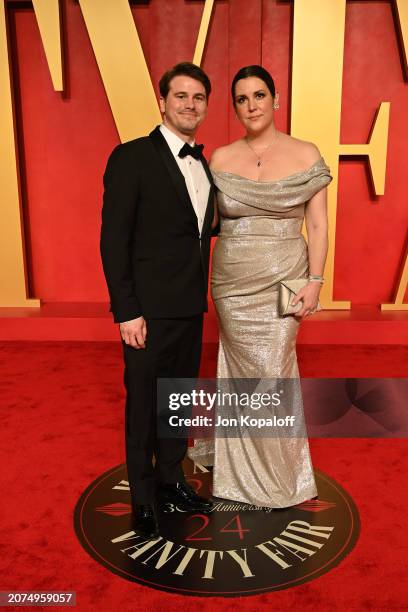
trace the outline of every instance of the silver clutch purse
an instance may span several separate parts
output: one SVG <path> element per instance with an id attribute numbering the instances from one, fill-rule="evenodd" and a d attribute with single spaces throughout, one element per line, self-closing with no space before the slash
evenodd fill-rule
<path id="1" fill-rule="evenodd" d="M 294 306 L 291 305 L 293 299 L 300 289 L 310 282 L 308 278 L 300 278 L 297 279 L 281 281 L 279 284 L 278 309 L 280 315 L 283 316 L 295 314 L 297 312 L 302 309 L 302 301 L 300 301 Z M 319 301 L 314 312 L 318 311 L 322 309 Z"/>

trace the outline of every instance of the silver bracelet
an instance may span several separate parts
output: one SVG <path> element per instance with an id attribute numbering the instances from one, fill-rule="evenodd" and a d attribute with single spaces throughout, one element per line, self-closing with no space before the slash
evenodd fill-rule
<path id="1" fill-rule="evenodd" d="M 313 282 L 318 282 L 321 284 L 325 283 L 324 282 L 324 280 L 323 276 L 315 275 L 309 275 L 308 280 Z"/>

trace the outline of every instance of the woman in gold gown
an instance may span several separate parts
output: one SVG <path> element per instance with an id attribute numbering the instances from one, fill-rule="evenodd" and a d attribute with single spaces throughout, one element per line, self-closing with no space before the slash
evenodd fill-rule
<path id="1" fill-rule="evenodd" d="M 330 171 L 316 146 L 278 131 L 275 126 L 274 113 L 279 104 L 272 77 L 260 65 L 241 68 L 232 82 L 232 98 L 237 117 L 247 132 L 244 137 L 213 152 L 210 165 L 217 190 L 217 197 L 221 228 L 213 253 L 212 295 L 218 317 L 220 336 L 217 371 L 217 379 L 299 379 L 295 345 L 300 320 L 313 313 L 317 307 L 327 249 L 326 187 L 331 180 Z M 214 463 L 213 492 L 215 496 L 273 508 L 289 507 L 315 497 L 317 493 L 306 434 L 295 435 L 215 437 L 214 443 L 199 441 L 190 452 L 192 459 L 205 464 Z M 280 316 L 278 310 L 278 285 L 280 281 L 306 278 L 310 281 L 296 295 L 295 302 L 302 301 L 301 308 L 296 315 Z M 298 416 L 298 431 L 305 430 L 301 391 L 294 393 L 289 412 Z M 301 230 L 304 217 L 308 236 L 308 245 L 304 239 Z"/>

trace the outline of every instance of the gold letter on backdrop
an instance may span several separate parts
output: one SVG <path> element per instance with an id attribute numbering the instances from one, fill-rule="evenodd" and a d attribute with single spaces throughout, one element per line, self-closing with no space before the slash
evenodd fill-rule
<path id="1" fill-rule="evenodd" d="M 214 0 L 205 0 L 204 8 L 203 12 L 195 49 L 194 56 L 192 61 L 197 65 L 201 65 L 206 40 L 211 16 L 212 13 Z"/>
<path id="2" fill-rule="evenodd" d="M 80 0 L 80 5 L 116 125 L 122 142 L 144 135 L 162 120 L 148 69 L 132 14 L 127 0 Z M 206 0 L 205 3 L 194 56 L 195 63 L 200 64 L 204 48 L 214 0 Z"/>
<path id="3" fill-rule="evenodd" d="M 389 112 L 389 103 L 381 103 L 368 145 L 340 145 L 340 127 L 346 0 L 294 0 L 293 66 L 292 75 L 292 117 L 291 132 L 293 136 L 318 143 L 333 175 L 333 180 L 328 192 L 329 248 L 325 271 L 326 282 L 322 290 L 322 301 L 325 308 L 336 309 L 350 309 L 350 301 L 333 301 L 334 264 L 337 208 L 338 163 L 340 154 L 368 155 L 375 193 L 384 194 Z"/>
<path id="4" fill-rule="evenodd" d="M 381 305 L 381 310 L 408 310 L 408 304 L 403 302 L 406 289 L 408 285 L 408 248 L 405 255 L 405 262 L 402 268 L 398 283 L 395 299 L 394 303 L 386 303 Z M 403 51 L 405 65 L 404 66 L 407 77 L 408 75 L 408 54 L 407 50 L 408 42 L 408 0 L 396 0 L 398 24 L 401 36 L 401 40 Z"/>
<path id="5" fill-rule="evenodd" d="M 40 306 L 40 300 L 27 298 L 27 289 L 23 233 L 23 225 L 21 216 L 19 184 L 18 155 L 15 138 L 15 132 L 12 91 L 11 86 L 11 72 L 9 61 L 5 0 L 0 0 L 0 132 L 0 199 L 1 203 L 0 224 L 0 307 L 17 307 L 21 306 L 32 307 Z M 54 88 L 60 92 L 63 88 L 59 4 L 58 0 L 33 0 L 34 8 Z"/>
<path id="6" fill-rule="evenodd" d="M 147 134 L 161 119 L 154 90 L 128 0 L 80 0 L 80 5 L 99 69 L 121 141 L 129 140 Z"/>
<path id="7" fill-rule="evenodd" d="M 23 229 L 20 211 L 19 176 L 15 139 L 13 104 L 6 24 L 6 9 L 4 0 L 0 0 L 0 146 L 0 200 L 1 204 L 0 213 L 0 307 L 40 306 L 40 301 L 27 299 L 27 293 L 25 275 L 25 262 L 22 233 Z"/>
<path id="8" fill-rule="evenodd" d="M 44 49 L 54 88 L 55 91 L 63 91 L 62 55 L 59 0 L 32 0 L 37 22 L 39 28 Z"/>
<path id="9" fill-rule="evenodd" d="M 393 0 L 395 1 L 397 17 L 398 21 L 398 27 L 401 39 L 402 49 L 404 61 L 404 67 L 406 76 L 408 77 L 408 0 Z"/>

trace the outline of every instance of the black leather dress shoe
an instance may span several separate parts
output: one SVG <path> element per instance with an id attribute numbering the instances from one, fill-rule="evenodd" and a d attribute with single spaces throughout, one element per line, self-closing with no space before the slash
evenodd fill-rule
<path id="1" fill-rule="evenodd" d="M 145 505 L 137 505 L 133 507 L 132 527 L 136 534 L 144 537 L 147 539 L 155 539 L 159 536 L 157 520 L 153 507 L 150 503 Z"/>
<path id="2" fill-rule="evenodd" d="M 179 482 L 175 483 L 164 483 L 159 486 L 158 495 L 160 501 L 174 504 L 185 510 L 189 510 L 207 512 L 212 509 L 212 501 L 196 494 L 192 488 L 184 482 Z"/>

